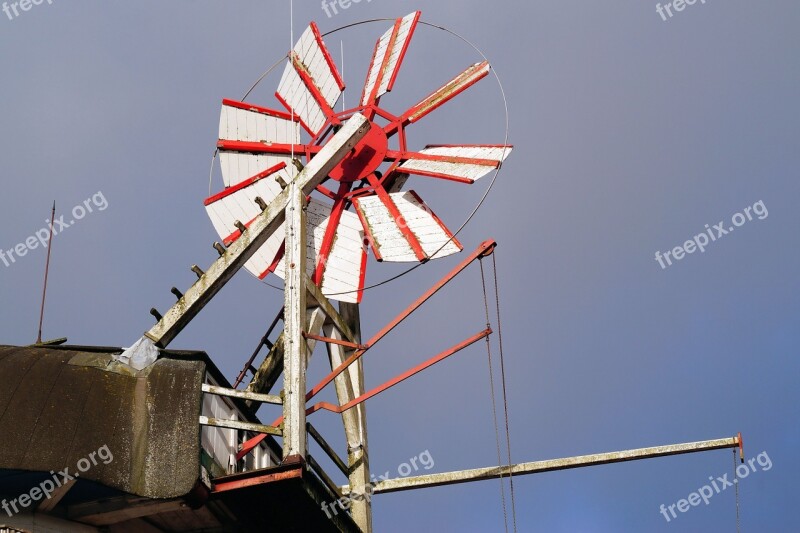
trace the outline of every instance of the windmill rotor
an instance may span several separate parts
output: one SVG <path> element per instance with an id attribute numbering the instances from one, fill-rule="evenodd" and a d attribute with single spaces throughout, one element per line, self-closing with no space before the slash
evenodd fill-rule
<path id="1" fill-rule="evenodd" d="M 389 111 L 382 102 L 395 85 L 422 14 L 418 11 L 397 19 L 376 42 L 357 107 L 336 112 L 335 107 L 347 88 L 316 24 L 311 22 L 287 56 L 286 65 L 274 96 L 280 109 L 229 99 L 222 102 L 217 147 L 224 189 L 204 201 L 209 217 L 226 246 L 237 240 L 261 211 L 257 202 L 269 204 L 296 176 L 303 163 L 310 161 L 353 114 L 362 113 L 373 126 L 348 155 L 328 173 L 328 179 L 318 186 L 308 203 L 307 264 L 312 281 L 331 299 L 354 303 L 362 301 L 369 248 L 378 261 L 420 263 L 458 253 L 463 248 L 454 234 L 415 191 L 404 187 L 413 179 L 437 179 L 459 184 L 471 184 L 493 171 L 497 172 L 513 147 L 509 145 L 428 145 L 416 151 L 408 146 L 405 131 L 486 77 L 490 71 L 489 61 L 475 63 L 399 115 Z M 271 273 L 283 279 L 284 233 L 279 228 L 244 266 L 262 281 Z"/>

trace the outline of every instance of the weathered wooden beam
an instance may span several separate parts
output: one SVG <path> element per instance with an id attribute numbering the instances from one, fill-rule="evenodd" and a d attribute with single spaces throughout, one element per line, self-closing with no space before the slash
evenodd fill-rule
<path id="1" fill-rule="evenodd" d="M 373 486 L 373 493 L 385 493 L 500 478 L 512 475 L 516 476 L 614 463 L 730 448 L 740 447 L 740 437 L 721 439 L 612 452 L 517 464 L 508 466 L 497 466 L 381 481 Z M 343 486 L 342 491 L 344 495 L 349 493 L 349 486 Z"/>
<path id="2" fill-rule="evenodd" d="M 348 446 L 349 485 L 355 487 L 355 493 L 365 493 L 370 483 L 370 474 L 367 433 L 366 404 L 361 404 L 341 414 Z M 359 359 L 334 380 L 339 405 L 345 405 L 364 393 L 365 385 L 363 367 L 363 360 Z M 372 533 L 372 507 L 370 498 L 353 498 L 351 504 L 351 515 L 364 533 Z M 361 343 L 360 314 L 358 304 L 341 302 L 339 306 L 342 320 L 353 332 L 355 345 Z M 332 369 L 336 368 L 344 362 L 352 352 L 342 345 L 328 344 L 328 353 Z M 343 335 L 336 327 L 326 327 L 326 334 L 339 340 Z"/>
<path id="3" fill-rule="evenodd" d="M 310 277 L 306 276 L 306 286 L 309 293 L 314 302 L 321 307 L 329 319 L 343 335 L 349 341 L 357 344 L 355 335 L 348 324 L 318 287 L 311 281 Z"/>
<path id="4" fill-rule="evenodd" d="M 349 476 L 350 472 L 350 468 L 348 466 L 339 456 L 332 447 L 309 421 L 307 427 L 308 432 L 317 443 L 345 476 Z"/>
<path id="5" fill-rule="evenodd" d="M 77 480 L 73 479 L 64 483 L 53 491 L 49 498 L 42 501 L 36 509 L 36 512 L 49 513 L 53 511 L 67 493 L 72 489 Z"/>
<path id="6" fill-rule="evenodd" d="M 67 513 L 67 518 L 96 526 L 107 526 L 134 519 L 167 512 L 179 511 L 185 508 L 185 503 L 182 499 L 158 500 L 129 496 L 124 496 L 68 506 Z"/>
<path id="7" fill-rule="evenodd" d="M 265 358 L 260 365 L 251 382 L 247 387 L 247 391 L 258 393 L 269 393 L 272 389 L 283 371 L 284 357 L 284 334 L 282 331 Z M 307 315 L 308 331 L 319 331 L 326 317 L 323 311 L 318 307 L 314 307 L 308 310 Z M 317 340 L 309 338 L 307 339 L 308 353 L 311 354 L 314 350 Z"/>
<path id="8" fill-rule="evenodd" d="M 277 381 L 283 370 L 284 346 L 284 334 L 281 333 L 254 375 L 252 381 L 247 387 L 248 391 L 259 393 L 269 393 Z"/>
<path id="9" fill-rule="evenodd" d="M 254 423 L 231 420 L 211 418 L 204 416 L 199 416 L 199 424 L 205 426 L 219 427 L 247 431 L 264 434 L 268 434 L 277 436 L 281 436 L 283 432 L 280 428 Z"/>
<path id="10" fill-rule="evenodd" d="M 284 306 L 284 395 L 283 422 L 284 426 L 283 459 L 296 455 L 305 458 L 307 454 L 306 405 L 305 399 L 308 352 L 307 340 L 302 337 L 307 328 L 307 293 L 306 286 L 308 279 L 306 267 L 307 261 L 307 227 L 305 213 L 306 201 L 304 192 L 293 184 L 290 188 L 290 196 L 286 211 Z"/>
<path id="11" fill-rule="evenodd" d="M 329 172 L 351 151 L 370 129 L 370 122 L 362 114 L 355 114 L 347 122 L 305 167 L 294 180 L 294 187 L 288 187 L 275 198 L 270 204 L 252 223 L 248 229 L 211 266 L 169 311 L 164 314 L 162 319 L 144 335 L 162 349 L 167 346 L 233 276 L 255 253 L 280 226 L 285 221 L 285 212 L 292 190 L 298 190 L 307 195 L 328 176 Z"/>
<path id="12" fill-rule="evenodd" d="M 244 391 L 203 384 L 202 389 L 203 392 L 215 395 L 229 397 L 237 398 L 259 403 L 267 403 L 277 405 L 282 405 L 283 401 L 280 396 Z"/>

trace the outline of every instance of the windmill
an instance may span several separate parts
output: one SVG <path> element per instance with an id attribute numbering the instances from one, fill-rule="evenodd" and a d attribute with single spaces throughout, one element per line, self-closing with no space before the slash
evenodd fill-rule
<path id="1" fill-rule="evenodd" d="M 307 208 L 308 234 L 308 269 L 312 280 L 329 299 L 358 304 L 363 294 L 368 246 L 380 262 L 422 262 L 451 255 L 462 250 L 460 242 L 414 190 L 403 190 L 412 175 L 469 185 L 499 167 L 513 148 L 507 145 L 429 145 L 415 152 L 408 145 L 405 129 L 416 125 L 490 73 L 488 61 L 473 64 L 402 114 L 392 114 L 381 101 L 394 86 L 422 13 L 415 12 L 397 20 L 378 40 L 361 93 L 358 107 L 340 112 L 333 111 L 346 87 L 315 22 L 306 29 L 292 51 L 274 97 L 284 109 L 278 110 L 236 100 L 223 100 L 220 118 L 218 151 L 225 189 L 205 200 L 208 215 L 226 246 L 242 236 L 241 226 L 248 227 L 260 212 L 257 197 L 269 205 L 298 173 L 299 157 L 310 162 L 331 139 L 333 133 L 358 112 L 370 123 L 370 130 L 316 188 Z M 246 264 L 246 269 L 262 280 L 272 273 L 284 279 L 285 232 L 280 227 Z"/>
<path id="2" fill-rule="evenodd" d="M 445 180 L 457 184 L 471 184 L 500 167 L 513 148 L 509 145 L 427 145 L 416 150 L 408 146 L 405 132 L 487 76 L 491 70 L 487 60 L 473 64 L 409 109 L 393 115 L 382 102 L 398 80 L 403 61 L 420 21 L 419 11 L 397 19 L 377 41 L 357 107 L 339 112 L 334 110 L 346 87 L 315 23 L 311 23 L 292 49 L 274 98 L 283 109 L 237 100 L 222 100 L 217 148 L 224 188 L 205 199 L 206 210 L 222 242 L 214 245 L 220 257 L 205 271 L 193 265 L 197 280 L 185 293 L 172 289 L 179 301 L 164 314 L 151 310 L 158 322 L 119 359 L 139 369 L 154 361 L 159 354 L 242 267 L 263 281 L 271 274 L 284 280 L 284 308 L 258 345 L 234 388 L 249 369 L 255 374 L 246 391 L 204 386 L 205 393 L 282 405 L 283 415 L 268 425 L 201 418 L 201 424 L 245 431 L 237 460 L 243 458 L 270 434 L 283 437 L 282 463 L 308 466 L 325 482 L 333 496 L 387 492 L 717 449 L 743 447 L 739 437 L 512 465 L 506 465 L 371 483 L 364 401 L 492 334 L 490 326 L 371 391 L 365 392 L 362 355 L 471 264 L 494 253 L 495 241 L 484 241 L 444 277 L 365 343 L 361 338 L 358 306 L 364 294 L 368 251 L 379 261 L 421 263 L 459 253 L 463 246 L 410 185 L 422 185 L 425 179 Z M 342 414 L 348 450 L 344 461 L 306 419 L 320 409 Z M 327 346 L 332 371 L 316 386 L 307 388 L 306 371 L 311 352 L 319 341 Z M 348 485 L 336 485 L 307 451 L 309 434 L 348 478 Z M 370 498 L 355 498 L 350 513 L 361 531 L 372 531 Z M 330 383 L 335 383 L 339 404 L 307 404 Z M 212 493 L 261 481 L 214 479 Z M 268 335 L 282 317 L 285 327 L 277 341 L 268 341 Z M 284 386 L 279 397 L 268 393 L 282 373 Z M 270 350 L 258 368 L 252 365 L 264 345 Z"/>

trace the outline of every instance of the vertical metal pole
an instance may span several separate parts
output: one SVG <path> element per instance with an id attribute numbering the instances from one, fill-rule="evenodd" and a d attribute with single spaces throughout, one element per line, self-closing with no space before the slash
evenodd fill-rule
<path id="1" fill-rule="evenodd" d="M 36 344 L 42 344 L 42 329 L 45 306 L 45 302 L 49 270 L 51 251 L 53 243 L 53 228 L 55 216 L 55 201 L 54 201 L 51 214 L 50 223 L 50 231 L 49 235 L 45 274 L 40 314 L 40 317 Z"/>
<path id="2" fill-rule="evenodd" d="M 283 450 L 284 460 L 291 456 L 299 456 L 305 459 L 307 455 L 306 412 L 306 387 L 307 344 L 302 335 L 306 327 L 306 241 L 305 196 L 302 190 L 293 183 L 286 211 L 286 235 L 285 258 L 286 263 L 285 290 L 284 341 L 284 407 Z"/>

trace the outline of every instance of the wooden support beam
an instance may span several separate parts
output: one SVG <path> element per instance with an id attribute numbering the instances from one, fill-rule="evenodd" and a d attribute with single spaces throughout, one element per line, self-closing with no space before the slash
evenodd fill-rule
<path id="1" fill-rule="evenodd" d="M 53 491 L 49 498 L 42 501 L 40 505 L 36 508 L 36 512 L 48 513 L 52 512 L 63 498 L 76 483 L 76 479 L 71 479 L 60 486 Z"/>
<path id="2" fill-rule="evenodd" d="M 205 426 L 219 427 L 253 432 L 263 434 L 268 434 L 277 436 L 281 436 L 283 433 L 280 428 L 261 424 L 232 420 L 211 418 L 204 416 L 199 416 L 199 424 Z"/>
<path id="3" fill-rule="evenodd" d="M 370 475 L 367 433 L 366 404 L 361 404 L 341 414 L 348 446 L 349 485 L 355 487 L 355 492 L 361 494 L 366 492 L 370 484 Z M 363 361 L 360 360 L 351 365 L 334 380 L 339 404 L 344 406 L 365 392 Z M 372 533 L 372 508 L 370 498 L 353 498 L 351 504 L 351 513 L 353 518 L 364 533 Z M 353 344 L 360 344 L 361 339 L 359 305 L 341 302 L 339 308 L 342 320 L 353 332 Z M 354 351 L 336 343 L 328 345 L 328 353 L 332 369 L 338 368 Z M 343 335 L 335 326 L 327 326 L 324 330 L 327 336 L 340 340 Z"/>
<path id="4" fill-rule="evenodd" d="M 207 384 L 203 384 L 202 387 L 203 392 L 215 395 L 229 397 L 237 398 L 259 403 L 267 403 L 277 405 L 282 405 L 283 401 L 280 396 L 243 391 L 215 386 Z"/>
<path id="5" fill-rule="evenodd" d="M 281 333 L 256 372 L 246 390 L 251 392 L 260 393 L 269 393 L 278 379 L 283 369 L 284 347 L 284 334 Z"/>
<path id="6" fill-rule="evenodd" d="M 309 421 L 307 424 L 307 429 L 309 434 L 317 443 L 345 476 L 349 476 L 350 470 L 348 466 L 339 456 L 333 448 L 316 429 Z"/>
<path id="7" fill-rule="evenodd" d="M 492 479 L 561 470 L 683 454 L 730 448 L 740 447 L 740 437 L 721 439 L 612 452 L 525 463 L 507 466 L 498 466 L 396 479 L 381 481 L 373 487 L 373 493 L 385 493 Z M 349 485 L 341 488 L 344 495 L 350 493 Z"/>
<path id="8" fill-rule="evenodd" d="M 180 499 L 164 500 L 156 500 L 131 496 L 124 496 L 74 505 L 67 508 L 67 518 L 73 520 L 96 526 L 106 526 L 157 514 L 182 510 L 186 507 L 186 503 Z"/>
<path id="9" fill-rule="evenodd" d="M 311 281 L 310 277 L 306 276 L 306 284 L 309 294 L 314 302 L 321 307 L 329 319 L 339 330 L 347 341 L 358 344 L 356 341 L 356 336 L 353 332 L 348 324 L 327 298 L 323 294 L 319 288 Z"/>
<path id="10" fill-rule="evenodd" d="M 247 387 L 247 391 L 259 393 L 269 393 L 272 389 L 283 371 L 284 357 L 284 333 L 282 332 L 257 370 L 251 382 Z M 317 306 L 308 310 L 307 315 L 308 331 L 320 331 L 325 318 L 324 312 Z M 317 340 L 310 337 L 307 342 L 309 354 L 313 353 Z"/>
<path id="11" fill-rule="evenodd" d="M 307 340 L 302 337 L 307 328 L 307 287 L 308 277 L 306 268 L 307 260 L 307 227 L 305 213 L 306 201 L 304 192 L 293 184 L 288 188 L 291 192 L 286 210 L 284 314 L 284 399 L 283 422 L 284 426 L 283 455 L 284 459 L 293 456 L 307 457 L 307 445 L 305 399 L 308 350 Z"/>
<path id="12" fill-rule="evenodd" d="M 145 334 L 157 347 L 165 348 L 219 291 L 244 265 L 280 226 L 285 221 L 285 211 L 293 190 L 308 194 L 327 177 L 330 171 L 351 151 L 370 129 L 370 122 L 362 114 L 355 114 L 346 123 L 294 179 L 293 186 L 285 188 L 252 223 L 248 229 L 209 268 L 169 311 L 164 314 L 162 319 Z"/>

